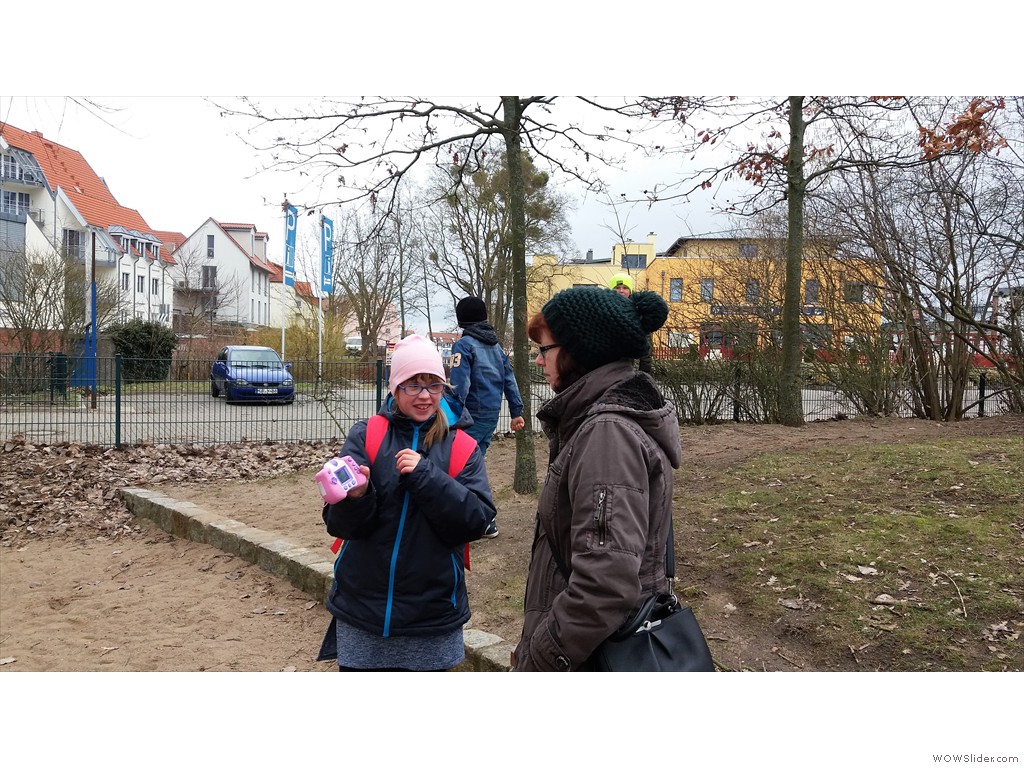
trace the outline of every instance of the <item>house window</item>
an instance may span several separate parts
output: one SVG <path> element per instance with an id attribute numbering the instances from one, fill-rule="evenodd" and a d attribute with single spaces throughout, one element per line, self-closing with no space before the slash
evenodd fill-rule
<path id="1" fill-rule="evenodd" d="M 646 269 L 646 254 L 623 254 L 621 258 L 621 267 L 625 270 L 642 270 Z"/>
<path id="2" fill-rule="evenodd" d="M 136 293 L 144 293 L 145 289 L 145 275 L 138 275 L 136 279 Z"/>
<path id="3" fill-rule="evenodd" d="M 670 295 L 669 300 L 672 302 L 682 302 L 682 296 L 683 282 L 682 278 L 670 278 L 669 285 L 669 291 Z"/>
<path id="4" fill-rule="evenodd" d="M 159 291 L 159 282 L 160 282 L 158 278 L 151 278 L 151 295 L 158 295 Z"/>
<path id="5" fill-rule="evenodd" d="M 757 244 L 749 243 L 741 243 L 739 246 L 739 253 L 742 258 L 756 258 L 758 250 Z"/>
<path id="6" fill-rule="evenodd" d="M 818 280 L 807 280 L 805 283 L 804 298 L 804 304 L 818 304 L 819 298 L 820 284 Z"/>
<path id="7" fill-rule="evenodd" d="M 121 273 L 121 288 L 122 292 L 128 292 L 130 289 L 130 273 Z"/>
<path id="8" fill-rule="evenodd" d="M 721 327 L 702 327 L 701 332 L 701 346 L 713 349 L 721 349 L 723 342 L 723 333 Z"/>
<path id="9" fill-rule="evenodd" d="M 201 287 L 205 289 L 215 288 L 217 284 L 217 270 L 216 266 L 202 266 L 202 282 Z"/>
<path id="10" fill-rule="evenodd" d="M 701 280 L 700 286 L 701 302 L 710 304 L 713 300 L 714 288 L 714 280 L 710 278 L 706 278 Z"/>
<path id="11" fill-rule="evenodd" d="M 866 303 L 865 289 L 866 287 L 864 283 L 856 282 L 843 282 L 843 294 L 845 303 L 858 304 L 862 304 Z"/>
<path id="12" fill-rule="evenodd" d="M 4 191 L 2 197 L 2 207 L 0 207 L 0 211 L 16 214 L 28 214 L 30 198 L 27 193 Z"/>
<path id="13" fill-rule="evenodd" d="M 668 331 L 667 338 L 668 346 L 672 348 L 680 348 L 687 347 L 693 343 L 693 337 L 692 333 L 680 331 Z"/>
<path id="14" fill-rule="evenodd" d="M 207 236 L 207 258 L 214 258 L 214 248 L 215 236 L 211 234 Z"/>
<path id="15" fill-rule="evenodd" d="M 65 256 L 84 260 L 85 252 L 84 233 L 77 230 L 63 229 L 63 247 Z"/>
<path id="16" fill-rule="evenodd" d="M 745 303 L 750 304 L 757 304 L 759 300 L 759 281 L 755 280 L 750 280 L 746 282 L 745 293 Z"/>
<path id="17" fill-rule="evenodd" d="M 16 180 L 21 180 L 23 173 L 19 163 L 17 161 L 13 156 L 5 155 L 3 157 L 3 163 L 2 174 L 4 178 Z"/>
<path id="18" fill-rule="evenodd" d="M 801 333 L 804 344 L 813 348 L 824 346 L 830 343 L 832 336 L 832 326 L 828 324 L 820 325 L 801 325 Z"/>

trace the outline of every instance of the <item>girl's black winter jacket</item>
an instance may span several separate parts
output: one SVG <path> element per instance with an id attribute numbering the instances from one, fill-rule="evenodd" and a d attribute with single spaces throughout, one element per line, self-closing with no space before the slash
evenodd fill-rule
<path id="1" fill-rule="evenodd" d="M 359 629 L 383 636 L 427 636 L 447 633 L 465 624 L 471 618 L 464 575 L 464 544 L 480 538 L 496 514 L 483 458 L 476 448 L 456 479 L 447 474 L 455 431 L 450 429 L 445 439 L 425 450 L 422 440 L 434 420 L 419 425 L 394 410 L 390 396 L 380 412 L 391 422 L 372 465 L 366 452 L 366 420 L 352 426 L 342 451 L 372 469 L 366 495 L 323 506 L 323 517 L 330 535 L 345 539 L 335 564 L 335 579 L 326 606 L 335 617 Z M 412 448 L 424 456 L 413 472 L 401 477 L 396 467 L 394 456 L 403 448 Z M 461 414 L 454 426 L 464 427 L 473 422 L 458 403 L 447 402 Z"/>

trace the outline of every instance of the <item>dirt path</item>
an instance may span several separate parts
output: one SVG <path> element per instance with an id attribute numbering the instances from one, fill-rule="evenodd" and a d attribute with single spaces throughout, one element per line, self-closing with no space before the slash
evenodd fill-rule
<path id="1" fill-rule="evenodd" d="M 233 451 L 147 447 L 121 452 L 68 448 L 41 451 L 9 443 L 0 468 L 0 571 L 0 670 L 168 670 L 331 670 L 331 665 L 313 661 L 328 617 L 321 605 L 282 580 L 211 547 L 173 538 L 129 517 L 113 490 L 124 485 L 146 485 L 263 529 L 279 532 L 306 548 L 326 548 L 330 542 L 320 520 L 320 503 L 311 477 L 334 448 L 321 445 L 251 446 Z M 677 552 L 681 588 L 696 588 L 699 595 L 693 602 L 718 659 L 730 669 L 814 669 L 814 661 L 797 646 L 780 656 L 772 631 L 726 613 L 729 592 L 709 574 L 701 585 L 692 582 L 687 543 L 696 539 L 685 518 L 687 496 L 719 481 L 724 469 L 761 452 L 803 451 L 827 444 L 867 445 L 959 436 L 1024 435 L 1024 418 L 1000 417 L 948 424 L 903 420 L 857 420 L 811 423 L 801 429 L 734 424 L 683 428 L 684 465 L 676 476 Z M 499 512 L 499 538 L 473 544 L 469 581 L 474 627 L 515 640 L 521 626 L 522 595 L 533 532 L 535 498 L 511 492 L 514 440 L 496 440 L 486 458 Z M 547 450 L 540 438 L 536 454 L 541 465 Z"/>

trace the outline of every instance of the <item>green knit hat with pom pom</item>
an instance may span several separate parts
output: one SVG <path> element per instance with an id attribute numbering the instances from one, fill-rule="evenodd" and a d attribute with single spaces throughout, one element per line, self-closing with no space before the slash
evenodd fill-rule
<path id="1" fill-rule="evenodd" d="M 648 335 L 662 327 L 668 316 L 668 306 L 658 294 L 652 291 L 637 291 L 627 298 L 613 290 L 595 286 L 568 288 L 558 293 L 543 306 L 541 312 L 556 339 L 584 369 L 591 370 L 622 358 L 639 358 L 648 352 Z"/>

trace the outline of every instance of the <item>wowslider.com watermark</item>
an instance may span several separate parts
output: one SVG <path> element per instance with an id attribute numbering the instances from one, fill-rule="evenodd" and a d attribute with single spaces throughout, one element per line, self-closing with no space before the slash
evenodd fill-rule
<path id="1" fill-rule="evenodd" d="M 1019 757 L 1015 756 L 995 756 L 980 754 L 933 754 L 933 763 L 969 764 L 984 763 L 1019 763 Z"/>

